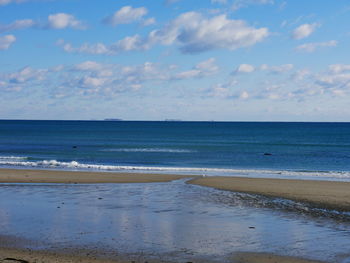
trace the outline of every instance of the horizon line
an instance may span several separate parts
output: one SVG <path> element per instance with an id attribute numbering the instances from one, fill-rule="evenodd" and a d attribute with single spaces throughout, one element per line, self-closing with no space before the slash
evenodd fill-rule
<path id="1" fill-rule="evenodd" d="M 350 123 L 350 121 L 297 121 L 275 120 L 187 120 L 175 119 L 153 120 L 143 120 L 121 119 L 86 119 L 4 119 L 0 118 L 0 121 L 70 121 L 101 122 L 235 122 L 237 123 L 242 122 L 247 123 L 251 122 L 260 123 L 264 122 L 267 123 Z"/>

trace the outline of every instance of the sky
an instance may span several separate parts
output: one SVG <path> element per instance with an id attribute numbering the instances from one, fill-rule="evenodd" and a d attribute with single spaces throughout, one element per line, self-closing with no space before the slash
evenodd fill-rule
<path id="1" fill-rule="evenodd" d="M 136 0 L 0 0 L 0 119 L 50 119 L 95 120 L 109 118 L 118 118 L 128 120 L 158 120 L 171 119 L 209 121 L 350 121 L 350 1 L 343 0 Z"/>

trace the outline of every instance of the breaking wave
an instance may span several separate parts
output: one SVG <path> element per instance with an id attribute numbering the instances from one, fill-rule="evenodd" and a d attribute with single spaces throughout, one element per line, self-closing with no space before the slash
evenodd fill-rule
<path id="1" fill-rule="evenodd" d="M 18 167 L 31 168 L 46 169 L 44 168 L 53 169 L 81 170 L 118 171 L 161 172 L 170 173 L 195 174 L 200 175 L 209 175 L 207 176 L 215 175 L 232 176 L 255 177 L 284 178 L 291 178 L 306 179 L 310 178 L 315 179 L 325 179 L 330 180 L 334 179 L 339 180 L 350 180 L 350 172 L 346 171 L 310 171 L 278 170 L 241 169 L 222 168 L 190 167 L 168 167 L 146 166 L 111 165 L 103 164 L 95 164 L 81 163 L 76 161 L 64 162 L 53 160 L 29 161 L 27 157 L 3 156 L 0 159 L 0 166 L 11 167 Z"/>

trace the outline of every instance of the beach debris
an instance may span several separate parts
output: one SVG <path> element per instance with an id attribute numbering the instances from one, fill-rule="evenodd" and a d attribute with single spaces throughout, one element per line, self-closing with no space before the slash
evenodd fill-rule
<path id="1" fill-rule="evenodd" d="M 271 153 L 266 152 L 262 155 L 267 156 L 271 156 L 273 154 Z"/>
<path id="2" fill-rule="evenodd" d="M 10 258 L 5 258 L 4 261 L 13 261 L 23 263 L 29 263 L 29 261 L 24 260 L 20 259 Z"/>

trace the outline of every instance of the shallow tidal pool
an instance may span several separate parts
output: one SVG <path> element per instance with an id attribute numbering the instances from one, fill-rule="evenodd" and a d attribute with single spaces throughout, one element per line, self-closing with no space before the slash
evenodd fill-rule
<path id="1" fill-rule="evenodd" d="M 92 249 L 106 253 L 116 253 L 134 258 L 141 254 L 146 257 L 178 261 L 209 260 L 215 262 L 226 262 L 236 252 L 262 252 L 342 263 L 349 262 L 350 232 L 350 215 L 315 210 L 302 204 L 257 196 L 230 192 L 186 184 L 184 179 L 167 183 L 127 184 L 93 184 L 89 185 L 75 184 L 0 184 L 0 236 L 19 237 L 25 241 L 15 246 L 34 248 L 62 250 L 75 248 L 80 249 Z M 10 247 L 15 244 L 2 244 Z"/>

